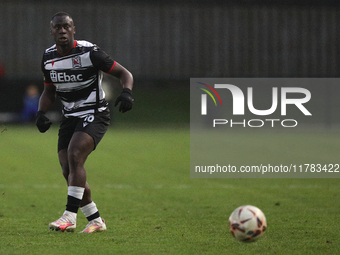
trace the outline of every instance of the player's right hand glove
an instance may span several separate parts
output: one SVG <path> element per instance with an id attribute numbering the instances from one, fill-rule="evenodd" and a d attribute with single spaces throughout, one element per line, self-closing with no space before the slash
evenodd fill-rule
<path id="1" fill-rule="evenodd" d="M 43 133 L 47 131 L 50 127 L 52 123 L 45 115 L 44 112 L 40 111 L 38 111 L 36 115 L 36 125 L 41 133 Z"/>
<path id="2" fill-rule="evenodd" d="M 119 109 L 119 111 L 123 113 L 127 111 L 131 110 L 133 102 L 132 95 L 132 93 L 130 89 L 128 88 L 124 88 L 121 94 L 117 99 L 115 102 L 115 107 L 117 106 L 120 101 L 121 103 Z"/>

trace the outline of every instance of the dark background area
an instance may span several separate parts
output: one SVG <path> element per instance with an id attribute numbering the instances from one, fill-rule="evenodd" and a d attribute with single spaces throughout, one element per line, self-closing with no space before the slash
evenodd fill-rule
<path id="1" fill-rule="evenodd" d="M 134 96 L 135 100 L 134 109 L 128 116 L 116 114 L 117 121 L 130 121 L 164 123 L 176 123 L 189 122 L 189 82 L 191 77 L 339 77 L 339 38 L 340 6 L 337 1 L 209 1 L 113 1 L 16 1 L 3 0 L 0 4 L 0 60 L 7 71 L 0 81 L 0 124 L 10 120 L 8 113 L 21 113 L 26 86 L 36 84 L 42 92 L 43 86 L 40 65 L 43 51 L 54 43 L 49 33 L 49 22 L 53 14 L 59 11 L 66 11 L 73 17 L 77 31 L 75 38 L 79 40 L 87 40 L 97 44 L 116 60 L 131 71 L 135 78 Z M 322 100 L 329 101 L 336 101 L 340 90 L 336 87 Z M 118 96 L 120 89 L 117 82 L 113 80 L 112 101 Z M 61 106 L 57 104 L 54 110 L 58 112 Z M 328 107 L 325 103 L 325 113 Z"/>

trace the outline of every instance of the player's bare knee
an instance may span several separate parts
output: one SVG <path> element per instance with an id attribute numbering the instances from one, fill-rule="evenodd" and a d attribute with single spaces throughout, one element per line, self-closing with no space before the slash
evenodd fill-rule
<path id="1" fill-rule="evenodd" d="M 73 148 L 68 150 L 68 164 L 75 165 L 84 164 L 85 161 L 87 157 L 80 149 L 76 148 Z"/>

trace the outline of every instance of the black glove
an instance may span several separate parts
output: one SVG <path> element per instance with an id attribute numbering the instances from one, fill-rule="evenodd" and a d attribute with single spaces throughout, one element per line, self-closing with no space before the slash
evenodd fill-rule
<path id="1" fill-rule="evenodd" d="M 43 133 L 47 131 L 50 127 L 52 123 L 45 115 L 42 111 L 38 111 L 36 115 L 36 125 L 41 133 Z"/>
<path id="2" fill-rule="evenodd" d="M 131 110 L 133 101 L 134 101 L 132 98 L 132 91 L 128 88 L 124 88 L 121 94 L 117 99 L 115 102 L 115 107 L 117 106 L 120 101 L 121 103 L 118 111 L 123 113 L 127 111 Z"/>

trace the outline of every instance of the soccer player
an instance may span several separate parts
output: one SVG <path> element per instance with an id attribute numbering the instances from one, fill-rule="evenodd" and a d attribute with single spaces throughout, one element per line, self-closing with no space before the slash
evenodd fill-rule
<path id="1" fill-rule="evenodd" d="M 54 103 L 55 99 L 59 97 L 63 105 L 63 115 L 60 126 L 58 144 L 58 155 L 63 175 L 67 182 L 68 190 L 66 209 L 63 215 L 57 220 L 49 224 L 51 230 L 73 232 L 76 227 L 77 212 L 79 208 L 85 215 L 89 222 L 82 232 L 88 233 L 106 231 L 105 221 L 100 216 L 96 204 L 92 201 L 90 187 L 86 179 L 86 172 L 84 164 L 88 156 L 96 147 L 108 128 L 110 120 L 109 110 L 101 84 L 103 71 L 118 78 L 123 88 L 122 92 L 115 102 L 116 107 L 120 102 L 119 111 L 124 113 L 132 108 L 132 96 L 133 78 L 131 73 L 117 62 L 112 60 L 109 56 L 96 45 L 86 41 L 75 40 L 74 35 L 76 31 L 72 17 L 63 11 L 54 15 L 50 22 L 50 34 L 54 37 L 55 45 L 45 50 L 42 61 L 42 69 L 44 76 L 44 89 L 39 101 L 39 107 L 36 117 L 36 124 L 40 132 L 46 132 L 52 123 L 45 115 Z"/>

